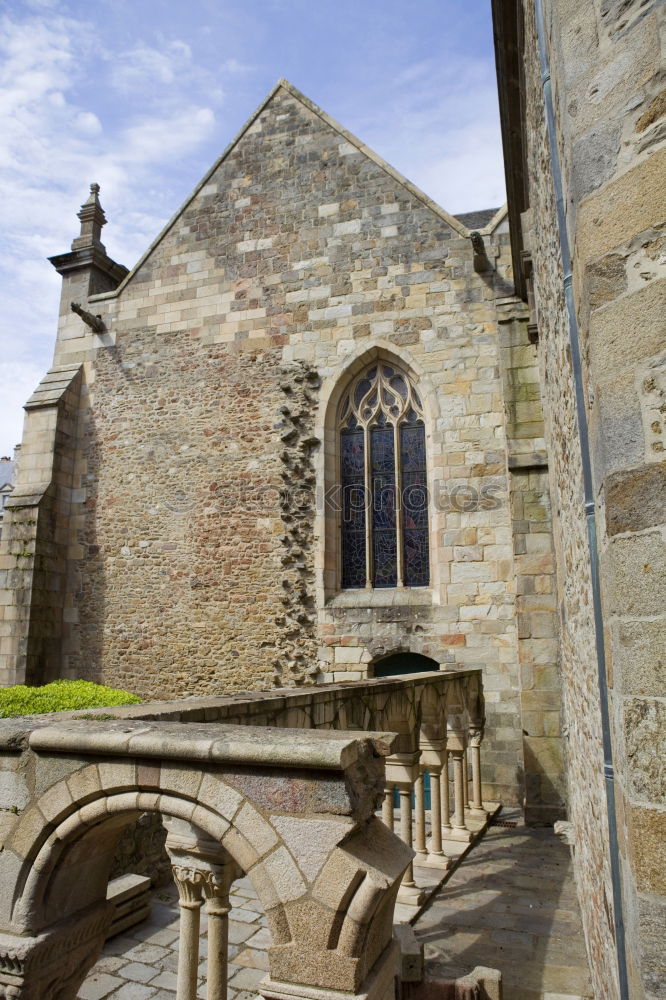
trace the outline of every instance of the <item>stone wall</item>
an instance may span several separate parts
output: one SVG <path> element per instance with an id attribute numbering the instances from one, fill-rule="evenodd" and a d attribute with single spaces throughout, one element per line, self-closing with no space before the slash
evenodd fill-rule
<path id="1" fill-rule="evenodd" d="M 421 653 L 450 668 L 483 667 L 487 714 L 486 794 L 493 800 L 524 802 L 524 759 L 508 451 L 496 301 L 511 292 L 509 233 L 502 212 L 482 231 L 486 252 L 476 261 L 468 231 L 289 85 L 279 85 L 128 277 L 113 291 L 87 296 L 86 309 L 101 317 L 104 331 L 96 333 L 67 304 L 85 288 L 67 255 L 53 259 L 64 278 L 56 364 L 84 364 L 84 394 L 78 427 L 77 496 L 72 517 L 61 657 L 63 675 L 103 680 L 149 697 L 215 693 L 365 676 L 379 657 L 401 650 Z M 418 384 L 426 411 L 432 584 L 415 590 L 340 592 L 335 513 L 324 498 L 336 475 L 335 408 L 346 381 L 378 357 L 396 359 Z M 81 216 L 102 219 L 94 191 Z M 512 419 L 529 423 L 529 411 L 517 397 Z"/>
<path id="2" fill-rule="evenodd" d="M 664 997 L 663 930 L 666 913 L 663 856 L 665 790 L 658 761 L 663 759 L 663 653 L 666 564 L 664 541 L 665 475 L 663 448 L 664 292 L 664 97 L 659 36 L 665 9 L 655 2 L 575 4 L 551 0 L 544 7 L 573 268 L 574 296 L 580 331 L 597 516 L 615 777 L 615 797 L 624 874 L 624 902 L 631 996 Z M 614 998 L 617 986 L 599 702 L 579 439 L 553 194 L 532 3 L 527 3 L 525 56 L 529 199 L 524 232 L 533 256 L 541 370 L 547 422 L 561 624 L 563 697 L 568 739 L 569 810 L 576 830 L 574 858 L 596 995 Z"/>

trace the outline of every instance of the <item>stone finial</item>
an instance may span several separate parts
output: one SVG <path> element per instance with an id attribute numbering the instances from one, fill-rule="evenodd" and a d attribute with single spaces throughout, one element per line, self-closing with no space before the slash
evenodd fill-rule
<path id="1" fill-rule="evenodd" d="M 87 247 L 98 247 L 105 250 L 100 238 L 102 226 L 106 224 L 106 218 L 99 200 L 100 185 L 94 182 L 90 186 L 90 194 L 88 198 L 82 205 L 77 215 L 81 223 L 80 235 L 72 242 L 72 250 L 81 249 Z"/>

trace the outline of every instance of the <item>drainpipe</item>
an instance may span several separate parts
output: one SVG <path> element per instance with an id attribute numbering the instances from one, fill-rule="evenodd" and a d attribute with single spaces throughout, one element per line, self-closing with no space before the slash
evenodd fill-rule
<path id="1" fill-rule="evenodd" d="M 606 662 L 603 634 L 603 615 L 601 599 L 595 504 L 586 407 L 583 384 L 579 332 L 573 294 L 573 281 L 570 250 L 567 230 L 561 169 L 557 140 L 549 64 L 543 15 L 542 0 L 535 0 L 536 23 L 542 84 L 552 173 L 555 193 L 558 230 L 564 278 L 563 283 L 567 314 L 584 485 L 584 511 L 587 529 L 589 550 L 602 735 L 604 776 L 608 818 L 611 878 L 613 901 L 614 926 L 618 967 L 619 988 L 621 1000 L 629 1000 L 625 934 L 622 899 L 620 863 L 615 805 L 614 772 Z"/>

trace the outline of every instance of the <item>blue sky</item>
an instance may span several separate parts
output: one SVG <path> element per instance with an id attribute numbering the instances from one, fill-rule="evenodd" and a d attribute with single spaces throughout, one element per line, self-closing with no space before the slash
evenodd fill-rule
<path id="1" fill-rule="evenodd" d="M 505 198 L 492 45 L 490 0 L 422 0 L 417 4 L 393 0 L 53 0 L 0 0 L 0 190 L 3 203 L 0 236 L 0 454 L 8 454 L 21 437 L 22 405 L 51 363 L 61 281 L 45 257 L 68 250 L 79 226 L 75 215 L 93 180 L 101 184 L 101 200 L 109 221 L 102 235 L 111 257 L 130 268 L 280 76 L 290 81 L 452 213 L 500 205 Z"/>

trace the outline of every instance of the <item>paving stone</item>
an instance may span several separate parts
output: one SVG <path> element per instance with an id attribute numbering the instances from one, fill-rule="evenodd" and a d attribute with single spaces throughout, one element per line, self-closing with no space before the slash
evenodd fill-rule
<path id="1" fill-rule="evenodd" d="M 588 968 L 569 852 L 549 830 L 502 830 L 492 826 L 413 925 L 418 938 L 424 944 L 427 974 L 433 978 L 450 978 L 466 974 L 477 964 L 502 970 L 505 995 L 514 1000 L 546 1000 L 548 993 L 580 998 L 591 998 Z"/>
<path id="2" fill-rule="evenodd" d="M 268 971 L 268 956 L 265 951 L 261 951 L 248 947 L 241 952 L 234 960 L 233 966 L 243 966 Z"/>
<path id="3" fill-rule="evenodd" d="M 130 982 L 122 986 L 110 996 L 115 1000 L 148 1000 L 155 997 L 157 990 L 152 987 Z"/>
<path id="4" fill-rule="evenodd" d="M 265 974 L 264 970 L 251 968 L 242 968 L 229 979 L 229 983 L 232 987 L 256 992 L 260 981 L 264 978 Z"/>
<path id="5" fill-rule="evenodd" d="M 122 984 L 122 980 L 116 977 L 103 973 L 99 974 L 93 973 L 85 981 L 79 989 L 78 996 L 78 1000 L 102 1000 L 111 994 L 113 990 Z"/>
<path id="6" fill-rule="evenodd" d="M 147 944 L 142 942 L 137 944 L 126 952 L 126 957 L 132 961 L 154 964 L 158 963 L 167 957 L 169 953 L 168 949 L 157 945 Z"/>
<path id="7" fill-rule="evenodd" d="M 241 921 L 245 923 L 250 923 L 256 921 L 258 916 L 257 912 L 245 908 L 233 907 L 230 912 L 229 916 L 230 920 L 234 920 Z"/>
<path id="8" fill-rule="evenodd" d="M 252 924 L 245 924 L 230 920 L 228 930 L 230 942 L 236 944 L 246 941 L 257 929 L 256 925 Z"/>
<path id="9" fill-rule="evenodd" d="M 168 989 L 176 990 L 177 980 L 177 975 L 172 972 L 161 972 L 158 976 L 151 981 L 151 985 Z"/>
<path id="10" fill-rule="evenodd" d="M 141 963 L 135 962 L 124 966 L 118 970 L 119 975 L 126 979 L 141 983 L 148 983 L 155 975 L 155 967 Z"/>

